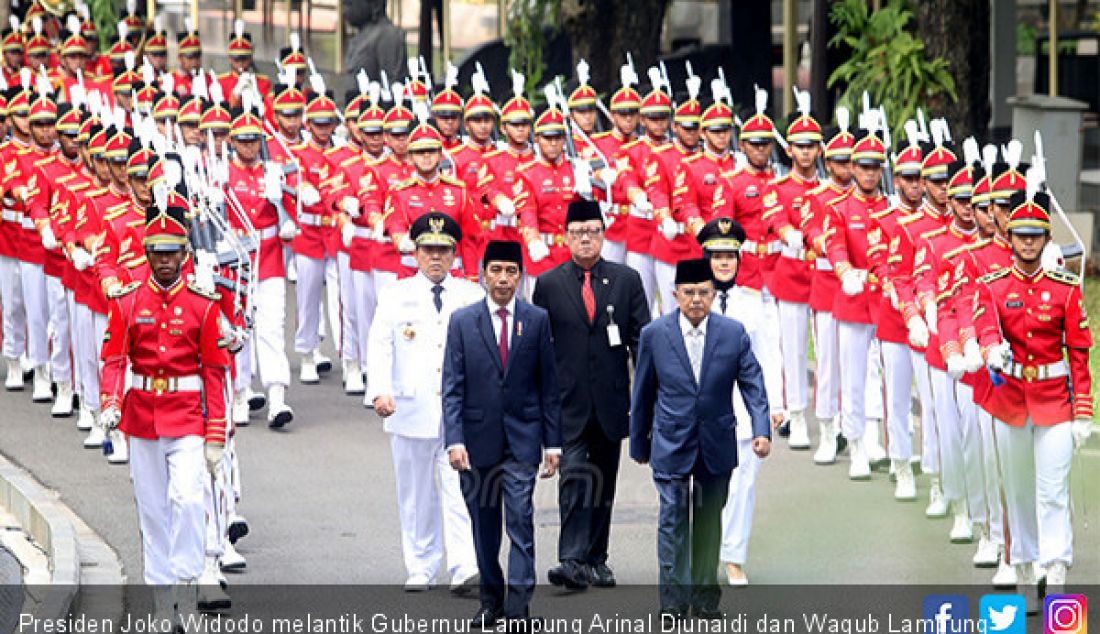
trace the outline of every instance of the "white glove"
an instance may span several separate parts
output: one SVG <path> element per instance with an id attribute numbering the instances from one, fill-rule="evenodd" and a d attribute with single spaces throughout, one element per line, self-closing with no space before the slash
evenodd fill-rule
<path id="1" fill-rule="evenodd" d="M 399 243 L 398 247 L 398 251 L 403 254 L 407 254 L 412 253 L 415 249 L 415 244 L 407 235 L 402 237 Z"/>
<path id="2" fill-rule="evenodd" d="M 348 196 L 343 199 L 342 208 L 351 218 L 358 218 L 360 215 L 360 207 L 359 200 L 352 196 Z"/>
<path id="3" fill-rule="evenodd" d="M 302 205 L 307 206 L 312 206 L 318 204 L 321 200 L 319 192 L 311 185 L 307 183 L 300 185 L 299 194 Z"/>
<path id="4" fill-rule="evenodd" d="M 660 232 L 666 240 L 671 241 L 675 239 L 679 233 L 679 225 L 671 218 L 665 218 L 660 225 Z"/>
<path id="5" fill-rule="evenodd" d="M 105 409 L 100 413 L 97 422 L 101 429 L 108 433 L 117 428 L 121 419 L 121 413 L 118 408 L 113 406 Z"/>
<path id="6" fill-rule="evenodd" d="M 345 248 L 350 248 L 352 244 L 355 234 L 355 225 L 350 222 L 346 222 L 341 229 L 341 239 Z"/>
<path id="7" fill-rule="evenodd" d="M 282 170 L 278 163 L 272 162 L 268 162 L 265 166 L 263 181 L 264 183 L 264 196 L 266 200 L 273 201 L 281 200 L 283 195 L 282 182 Z"/>
<path id="8" fill-rule="evenodd" d="M 1093 423 L 1091 419 L 1077 419 L 1071 422 L 1072 428 L 1072 433 L 1075 450 L 1078 450 L 1085 445 L 1092 432 Z"/>
<path id="9" fill-rule="evenodd" d="M 858 271 L 854 269 L 849 269 L 841 276 L 842 291 L 849 296 L 855 296 L 863 292 L 864 288 L 863 280 Z"/>
<path id="10" fill-rule="evenodd" d="M 913 346 L 919 348 L 923 348 L 928 345 L 929 337 L 929 333 L 927 327 L 923 321 L 919 316 L 915 315 L 907 322 L 908 335 L 909 343 Z"/>
<path id="11" fill-rule="evenodd" d="M 644 191 L 634 197 L 632 204 L 636 210 L 642 213 L 647 213 L 652 212 L 654 208 L 652 204 L 649 200 Z"/>
<path id="12" fill-rule="evenodd" d="M 230 326 L 226 335 L 230 342 L 227 347 L 230 352 L 235 354 L 241 350 L 247 342 L 249 338 L 249 330 L 240 327 Z"/>
<path id="13" fill-rule="evenodd" d="M 300 229 L 298 227 L 292 220 L 288 219 L 279 227 L 279 237 L 283 240 L 287 241 L 292 240 L 300 233 Z"/>
<path id="14" fill-rule="evenodd" d="M 591 169 L 587 162 L 580 159 L 574 159 L 572 162 L 574 186 L 574 190 L 580 198 L 590 199 L 592 195 Z"/>
<path id="15" fill-rule="evenodd" d="M 536 240 L 528 243 L 528 249 L 531 260 L 535 263 L 539 262 L 548 256 L 549 256 L 549 247 L 541 240 Z"/>
<path id="16" fill-rule="evenodd" d="M 94 259 L 83 247 L 75 247 L 71 253 L 70 257 L 74 267 L 79 273 L 85 270 L 94 263 Z"/>
<path id="17" fill-rule="evenodd" d="M 924 315 L 925 313 L 925 321 L 928 327 L 930 333 L 934 335 L 938 334 L 938 309 L 936 303 L 932 300 L 925 308 Z"/>
<path id="18" fill-rule="evenodd" d="M 997 371 L 1004 371 L 1012 361 L 1012 354 L 1011 347 L 1008 342 L 1002 342 L 991 347 L 987 353 L 987 363 L 990 368 Z"/>
<path id="19" fill-rule="evenodd" d="M 216 264 L 216 259 L 213 253 L 206 251 L 197 251 L 195 254 L 194 277 L 194 285 L 204 291 L 212 293 L 216 291 L 214 280 Z"/>
<path id="20" fill-rule="evenodd" d="M 515 215 L 516 209 L 514 202 L 510 199 L 501 195 L 495 202 L 495 206 L 498 212 L 502 215 L 509 218 Z"/>
<path id="21" fill-rule="evenodd" d="M 788 247 L 795 250 L 803 248 L 803 236 L 800 231 L 792 229 L 786 233 L 785 242 Z"/>
<path id="22" fill-rule="evenodd" d="M 946 358 L 946 369 L 947 373 L 951 378 L 956 379 L 960 378 L 965 372 L 965 361 L 961 354 L 953 353 Z"/>
<path id="23" fill-rule="evenodd" d="M 231 95 L 239 98 L 243 92 L 245 88 L 246 84 L 249 80 L 249 73 L 242 73 L 238 80 L 235 84 L 232 91 L 231 90 Z"/>
<path id="24" fill-rule="evenodd" d="M 891 307 L 895 310 L 900 310 L 900 303 L 897 294 L 896 289 L 891 285 L 887 292 L 887 296 L 890 301 Z"/>
<path id="25" fill-rule="evenodd" d="M 963 350 L 963 355 L 966 366 L 967 373 L 978 371 L 984 364 L 979 344 L 975 339 L 969 339 L 964 343 Z"/>
<path id="26" fill-rule="evenodd" d="M 383 221 L 378 221 L 372 228 L 373 233 L 373 237 L 378 240 L 384 239 L 385 234 L 385 230 Z"/>
<path id="27" fill-rule="evenodd" d="M 58 245 L 57 239 L 51 227 L 47 224 L 42 226 L 41 235 L 41 240 L 43 247 L 47 250 L 54 250 Z"/>
<path id="28" fill-rule="evenodd" d="M 618 173 L 614 168 L 609 166 L 601 169 L 597 174 L 599 180 L 603 182 L 607 188 L 612 187 L 617 178 Z"/>
<path id="29" fill-rule="evenodd" d="M 204 446 L 204 454 L 208 473 L 214 475 L 223 459 L 225 452 L 225 446 L 221 443 L 206 442 Z"/>
<path id="30" fill-rule="evenodd" d="M 1041 254 L 1041 264 L 1044 270 L 1053 271 L 1059 270 L 1065 267 L 1064 259 L 1062 254 L 1061 247 L 1053 241 L 1050 241 L 1044 248 Z"/>

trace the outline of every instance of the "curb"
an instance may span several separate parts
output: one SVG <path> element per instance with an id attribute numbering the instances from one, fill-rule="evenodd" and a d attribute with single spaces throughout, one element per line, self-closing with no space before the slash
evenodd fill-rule
<path id="1" fill-rule="evenodd" d="M 39 602 L 35 610 L 41 618 L 59 618 L 68 614 L 79 588 L 81 566 L 74 528 L 52 493 L 39 483 L 26 471 L 0 455 L 0 502 L 17 520 L 21 526 L 45 551 L 49 557 L 51 587 L 49 591 L 40 593 Z"/>

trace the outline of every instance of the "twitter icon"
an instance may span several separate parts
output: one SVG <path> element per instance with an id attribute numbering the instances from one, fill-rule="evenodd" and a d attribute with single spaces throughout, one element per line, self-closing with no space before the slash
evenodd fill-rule
<path id="1" fill-rule="evenodd" d="M 1024 597 L 1017 594 L 986 594 L 979 601 L 979 617 L 984 623 L 985 627 L 984 631 L 991 634 L 1027 634 L 1026 623 L 1026 606 Z"/>

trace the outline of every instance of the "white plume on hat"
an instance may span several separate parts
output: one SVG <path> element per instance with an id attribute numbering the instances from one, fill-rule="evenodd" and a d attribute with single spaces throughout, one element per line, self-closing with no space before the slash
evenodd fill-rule
<path id="1" fill-rule="evenodd" d="M 696 75 L 695 75 L 690 61 L 686 61 L 685 64 L 687 76 L 685 82 L 686 87 L 690 100 L 696 100 L 700 92 L 702 83 L 702 79 Z"/>
<path id="2" fill-rule="evenodd" d="M 389 100 L 393 97 L 391 93 L 392 89 L 386 72 L 383 68 L 380 72 L 380 80 L 381 96 L 383 100 Z"/>
<path id="3" fill-rule="evenodd" d="M 582 58 L 578 62 L 576 66 L 577 77 L 579 85 L 587 85 L 590 80 L 590 67 L 586 60 Z"/>
<path id="4" fill-rule="evenodd" d="M 972 136 L 966 138 L 963 143 L 963 157 L 965 162 L 968 166 L 972 165 L 980 160 L 980 150 L 976 139 Z"/>
<path id="5" fill-rule="evenodd" d="M 626 88 L 638 83 L 638 77 L 632 65 L 630 64 L 624 64 L 620 69 L 620 78 L 622 87 Z"/>
<path id="6" fill-rule="evenodd" d="M 75 34 L 79 34 L 80 30 L 80 19 L 74 14 L 69 14 L 66 19 L 66 28 L 70 33 Z"/>
<path id="7" fill-rule="evenodd" d="M 175 86 L 174 78 L 171 73 L 164 73 L 161 77 L 161 86 L 163 91 L 167 94 L 172 94 Z"/>
<path id="8" fill-rule="evenodd" d="M 300 36 L 298 32 L 291 32 L 289 36 L 289 44 L 292 52 L 300 51 Z"/>
<path id="9" fill-rule="evenodd" d="M 74 108 L 78 108 L 84 105 L 87 99 L 85 90 L 82 83 L 77 83 L 70 86 L 69 93 L 69 100 Z"/>
<path id="10" fill-rule="evenodd" d="M 126 10 L 129 15 L 135 15 L 137 10 L 137 0 L 126 0 Z"/>
<path id="11" fill-rule="evenodd" d="M 147 84 L 152 85 L 155 80 L 155 70 L 147 56 L 144 56 L 143 62 L 141 70 L 142 80 Z"/>
<path id="12" fill-rule="evenodd" d="M 1019 166 L 1023 148 L 1022 143 L 1017 139 L 1011 139 L 1006 145 L 1002 146 L 1001 153 L 1005 162 L 1011 169 L 1015 169 Z"/>
<path id="13" fill-rule="evenodd" d="M 13 15 L 9 17 L 9 24 L 13 32 L 18 32 L 21 26 L 19 18 Z"/>
<path id="14" fill-rule="evenodd" d="M 24 67 L 20 69 L 20 81 L 21 87 L 25 90 L 30 89 L 33 78 L 33 74 L 32 70 L 28 67 L 24 66 Z"/>
<path id="15" fill-rule="evenodd" d="M 234 22 L 234 33 L 236 38 L 242 38 L 244 35 L 245 27 L 243 19 L 238 18 Z"/>
<path id="16" fill-rule="evenodd" d="M 164 32 L 163 21 L 163 16 L 158 14 L 154 18 L 154 32 L 158 34 Z"/>
<path id="17" fill-rule="evenodd" d="M 128 25 L 124 21 L 120 21 L 117 26 L 118 40 L 120 42 L 125 41 L 129 33 Z"/>
<path id="18" fill-rule="evenodd" d="M 411 104 L 411 108 L 419 123 L 423 124 L 427 122 L 430 117 L 430 113 L 428 105 L 424 100 L 414 100 Z"/>
<path id="19" fill-rule="evenodd" d="M 42 96 L 52 94 L 53 90 L 48 76 L 43 66 L 38 75 L 37 74 L 35 87 L 37 92 Z"/>
<path id="20" fill-rule="evenodd" d="M 523 96 L 525 85 L 525 76 L 514 69 L 511 69 L 512 89 L 513 95 L 518 98 Z"/>
<path id="21" fill-rule="evenodd" d="M 368 76 L 364 68 L 360 68 L 360 69 L 356 76 L 357 88 L 360 94 L 361 95 L 365 95 L 369 89 L 370 81 Z"/>
<path id="22" fill-rule="evenodd" d="M 650 82 L 652 89 L 657 91 L 662 90 L 663 82 L 660 70 L 656 66 L 652 66 L 647 69 L 647 76 Z"/>
<path id="23" fill-rule="evenodd" d="M 986 172 L 991 172 L 993 164 L 996 162 L 998 149 L 994 144 L 987 144 L 981 149 L 982 159 L 982 165 Z"/>
<path id="24" fill-rule="evenodd" d="M 490 95 L 490 87 L 480 62 L 476 62 L 476 69 L 471 78 L 471 87 L 475 95 L 480 94 Z"/>
<path id="25" fill-rule="evenodd" d="M 445 89 L 452 89 L 459 84 L 458 83 L 459 69 L 450 61 L 448 61 L 446 67 L 444 82 Z"/>
<path id="26" fill-rule="evenodd" d="M 191 34 L 195 32 L 194 24 L 191 19 L 188 17 L 184 18 L 184 22 L 185 30 L 187 34 Z"/>
<path id="27" fill-rule="evenodd" d="M 807 116 L 811 114 L 811 94 L 807 91 L 801 91 L 797 86 L 792 85 L 792 91 L 794 95 L 796 104 L 796 110 L 801 114 Z"/>
<path id="28" fill-rule="evenodd" d="M 920 142 L 920 132 L 918 124 L 915 120 L 909 119 L 903 126 L 909 146 L 914 147 L 918 146 Z"/>
<path id="29" fill-rule="evenodd" d="M 392 100 L 394 104 L 394 107 L 400 107 L 403 101 L 405 88 L 401 82 L 393 82 L 390 87 L 390 91 L 392 95 Z"/>
<path id="30" fill-rule="evenodd" d="M 755 109 L 757 114 L 764 114 L 767 107 L 768 99 L 768 92 L 755 84 L 754 85 L 754 99 Z"/>
<path id="31" fill-rule="evenodd" d="M 41 35 L 43 27 L 43 22 L 41 16 L 34 16 L 32 19 L 32 30 L 36 36 Z"/>
<path id="32" fill-rule="evenodd" d="M 210 81 L 208 87 L 210 101 L 216 104 L 221 104 L 225 102 L 224 94 L 220 83 L 217 79 L 216 75 L 212 70 L 209 71 L 210 77 Z"/>
<path id="33" fill-rule="evenodd" d="M 835 115 L 838 127 L 841 132 L 848 132 L 850 128 L 850 112 L 848 108 L 844 106 L 838 106 L 835 111 Z"/>
<path id="34" fill-rule="evenodd" d="M 366 92 L 367 98 L 372 107 L 377 105 L 381 96 L 382 89 L 378 81 L 371 81 L 368 86 Z"/>
<path id="35" fill-rule="evenodd" d="M 124 64 L 127 71 L 131 71 L 134 69 L 136 62 L 136 56 L 135 52 L 131 50 L 132 51 L 126 51 L 124 55 Z"/>
<path id="36" fill-rule="evenodd" d="M 209 99 L 209 94 L 205 76 L 205 74 L 199 71 L 194 77 L 192 81 L 192 95 L 200 97 L 204 99 Z"/>

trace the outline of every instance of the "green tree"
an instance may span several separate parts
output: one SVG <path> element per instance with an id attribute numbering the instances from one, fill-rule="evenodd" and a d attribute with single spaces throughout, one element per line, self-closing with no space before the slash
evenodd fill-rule
<path id="1" fill-rule="evenodd" d="M 505 44 L 510 48 L 510 66 L 525 75 L 525 95 L 536 95 L 536 89 L 542 82 L 545 69 L 544 50 L 547 43 L 558 31 L 560 20 L 560 0 L 514 0 L 509 8 L 507 26 L 503 39 Z"/>

